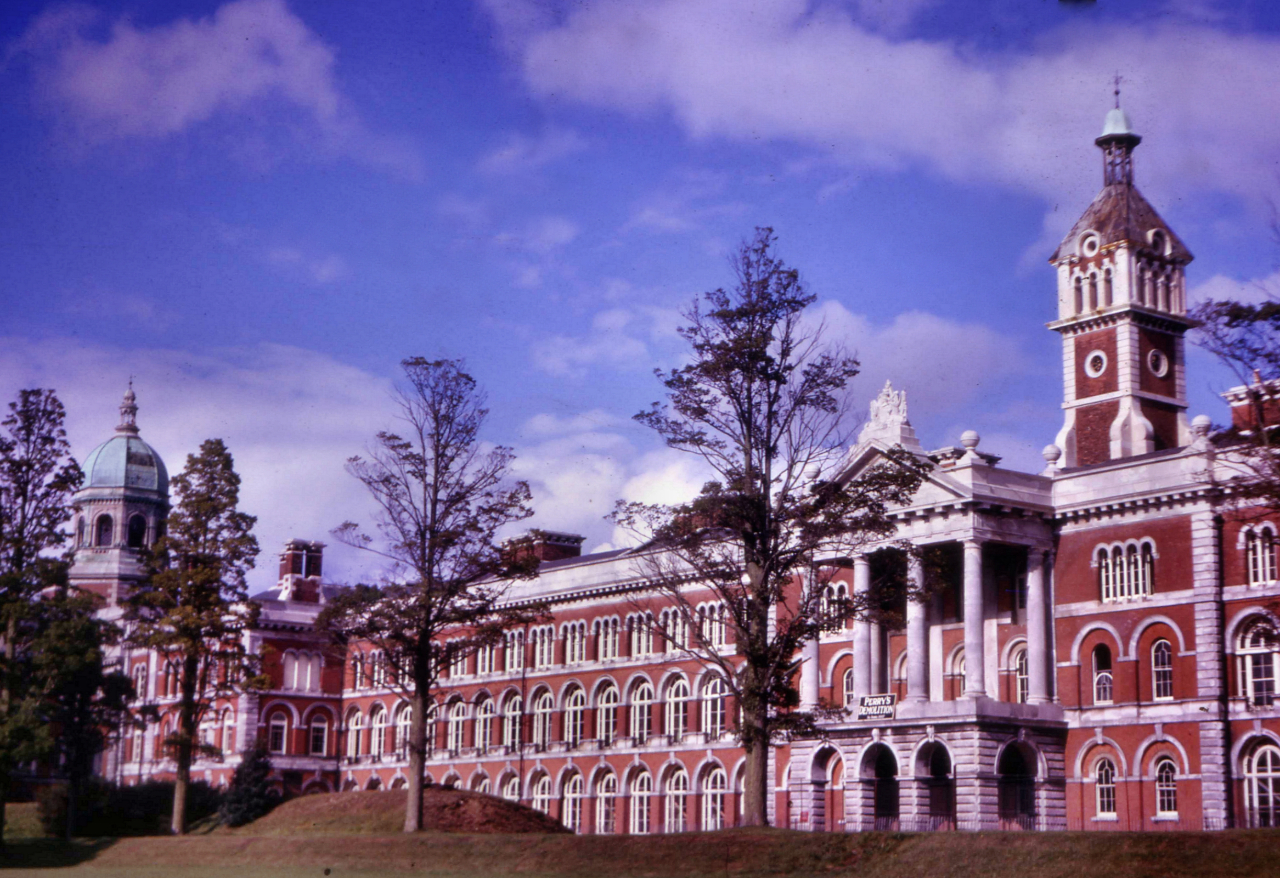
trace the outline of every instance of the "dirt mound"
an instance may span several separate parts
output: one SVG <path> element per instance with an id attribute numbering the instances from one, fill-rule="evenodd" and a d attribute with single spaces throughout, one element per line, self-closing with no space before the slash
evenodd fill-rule
<path id="1" fill-rule="evenodd" d="M 233 831 L 245 835 L 344 834 L 392 834 L 402 831 L 407 793 L 401 789 L 309 795 L 285 802 L 261 819 Z M 480 793 L 434 787 L 423 791 L 423 829 L 457 833 L 563 833 L 567 831 L 558 821 L 523 805 Z"/>

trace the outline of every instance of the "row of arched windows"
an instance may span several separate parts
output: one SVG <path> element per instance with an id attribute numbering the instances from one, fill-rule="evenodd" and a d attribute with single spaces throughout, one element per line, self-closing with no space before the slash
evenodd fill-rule
<path id="1" fill-rule="evenodd" d="M 1156 557 L 1155 545 L 1149 538 L 1137 543 L 1097 547 L 1094 558 L 1094 566 L 1098 569 L 1100 597 L 1102 601 L 1110 602 L 1150 596 L 1154 590 L 1154 561 Z"/>
<path id="2" fill-rule="evenodd" d="M 109 514 L 104 513 L 99 515 L 94 519 L 91 543 L 86 532 L 87 525 L 86 519 L 82 517 L 77 520 L 76 531 L 76 543 L 78 548 L 91 546 L 103 548 L 111 547 L 116 544 L 114 518 Z M 135 513 L 128 518 L 124 543 L 127 548 L 140 549 L 147 545 L 147 521 L 143 515 Z"/>
<path id="3" fill-rule="evenodd" d="M 689 800 L 693 790 L 688 771 L 681 765 L 670 766 L 663 772 L 657 785 L 650 770 L 642 766 L 631 771 L 623 789 L 615 772 L 607 769 L 596 773 L 590 799 L 587 780 L 580 771 L 572 770 L 561 781 L 559 818 L 563 825 L 578 834 L 586 829 L 586 817 L 594 799 L 592 830 L 598 834 L 612 834 L 624 829 L 631 834 L 675 833 L 693 830 L 712 831 L 723 829 L 733 822 L 728 777 L 722 766 L 712 764 L 703 771 L 696 805 Z M 537 771 L 528 783 L 528 800 L 535 810 L 551 815 L 556 798 L 552 776 L 544 771 Z M 512 774 L 499 783 L 500 796 L 516 802 L 522 797 L 519 776 Z M 488 778 L 475 785 L 480 792 L 488 792 Z"/>

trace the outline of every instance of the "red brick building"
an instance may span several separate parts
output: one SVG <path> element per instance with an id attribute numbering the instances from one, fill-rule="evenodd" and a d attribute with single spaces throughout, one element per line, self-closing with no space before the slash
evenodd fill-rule
<path id="1" fill-rule="evenodd" d="M 1119 108 L 1108 115 L 1103 135 L 1104 188 L 1051 258 L 1058 275 L 1058 319 L 1050 324 L 1063 343 L 1064 425 L 1039 474 L 1005 470 L 970 431 L 957 446 L 927 452 L 907 419 L 905 395 L 886 387 L 846 464 L 852 475 L 898 443 L 935 464 L 911 505 L 896 511 L 896 537 L 837 571 L 831 589 L 867 589 L 877 565 L 903 563 L 890 544 L 909 539 L 946 581 L 928 602 L 910 604 L 900 632 L 861 622 L 806 647 L 801 664 L 802 703 L 849 705 L 846 717 L 823 722 L 820 736 L 777 745 L 772 754 L 774 823 L 817 830 L 993 828 L 1127 830 L 1273 825 L 1280 819 L 1280 710 L 1276 708 L 1279 515 L 1236 511 L 1214 487 L 1213 473 L 1230 464 L 1231 450 L 1214 445 L 1207 417 L 1187 423 L 1184 335 L 1188 328 L 1184 270 L 1192 255 L 1134 186 L 1133 152 L 1140 140 Z M 509 632 L 506 643 L 449 668 L 435 712 L 430 779 L 530 802 L 581 832 L 650 832 L 718 828 L 737 819 L 743 756 L 733 737 L 734 711 L 716 677 L 669 643 L 696 623 L 734 649 L 708 594 L 695 619 L 678 620 L 646 589 L 636 550 L 580 556 L 578 536 L 542 534 L 540 576 L 512 588 L 510 601 L 545 601 L 555 621 Z M 218 704 L 206 724 L 206 739 L 226 756 L 199 762 L 194 775 L 225 783 L 240 749 L 256 737 L 269 742 L 282 786 L 301 792 L 402 786 L 404 782 L 407 709 L 379 655 L 358 645 L 337 653 L 314 631 L 314 620 L 332 587 L 321 583 L 321 545 L 294 540 L 283 551 L 279 587 L 255 596 L 264 612 L 249 645 L 263 654 L 275 688 Z M 168 503 L 162 462 L 137 436 L 130 396 L 119 434 L 90 456 L 79 508 L 75 581 L 112 599 L 137 573 L 130 552 L 156 535 Z M 172 679 L 154 655 L 123 655 L 158 718 L 143 734 L 122 734 L 103 771 L 126 782 L 172 770 L 158 743 L 166 733 Z M 636 620 L 650 612 L 667 637 Z M 1237 409 L 1247 397 L 1240 387 L 1226 395 Z M 862 720 L 858 708 L 868 699 L 881 705 Z"/>

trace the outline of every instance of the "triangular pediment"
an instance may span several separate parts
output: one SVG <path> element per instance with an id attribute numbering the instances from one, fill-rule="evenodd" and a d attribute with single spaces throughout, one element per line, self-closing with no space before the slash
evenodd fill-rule
<path id="1" fill-rule="evenodd" d="M 973 494 L 970 487 L 944 470 L 934 466 L 927 456 L 921 452 L 912 452 L 921 460 L 929 463 L 930 468 L 922 484 L 913 497 L 909 507 L 928 506 L 950 503 L 971 498 Z M 888 458 L 891 447 L 878 439 L 869 439 L 861 442 L 851 449 L 844 462 L 841 479 L 851 480 Z"/>

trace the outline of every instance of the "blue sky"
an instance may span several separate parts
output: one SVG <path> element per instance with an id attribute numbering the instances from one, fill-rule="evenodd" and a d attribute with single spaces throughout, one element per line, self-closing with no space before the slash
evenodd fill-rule
<path id="1" fill-rule="evenodd" d="M 135 375 L 143 433 L 175 470 L 206 436 L 226 439 L 244 476 L 243 507 L 257 514 L 265 558 L 254 584 L 272 581 L 271 557 L 288 537 L 321 538 L 345 518 L 367 519 L 369 506 L 341 465 L 391 419 L 389 390 L 403 356 L 463 357 L 491 394 L 490 439 L 514 446 L 535 492 L 539 526 L 586 533 L 590 549 L 618 540 L 602 517 L 617 498 L 676 499 L 699 484 L 698 472 L 628 420 L 660 395 L 652 370 L 678 361 L 677 314 L 698 292 L 730 282 L 726 254 L 758 224 L 776 228 L 783 257 L 802 270 L 831 329 L 859 353 L 865 368 L 852 390 L 860 406 L 889 378 L 907 390 L 912 420 L 927 448 L 949 445 L 970 427 L 1011 464 L 1036 469 L 1060 422 L 1059 339 L 1043 327 L 1054 315 L 1054 279 L 1046 258 L 1101 185 L 1095 138 L 1120 72 L 1124 103 L 1145 140 L 1137 154 L 1138 184 L 1196 254 L 1189 280 L 1196 295 L 1251 295 L 1279 278 L 1270 207 L 1280 193 L 1280 16 L 1268 2 L 1049 2 L 650 0 L 646 2 L 157 2 L 54 4 L 9 0 L 0 7 L 0 302 L 0 391 L 53 385 L 70 408 L 70 436 L 80 458 L 110 433 L 124 384 Z M 1191 413 L 1226 414 L 1215 396 L 1230 379 L 1197 354 L 1189 371 Z M 376 574 L 367 563 L 337 549 L 329 573 L 340 580 Z"/>

